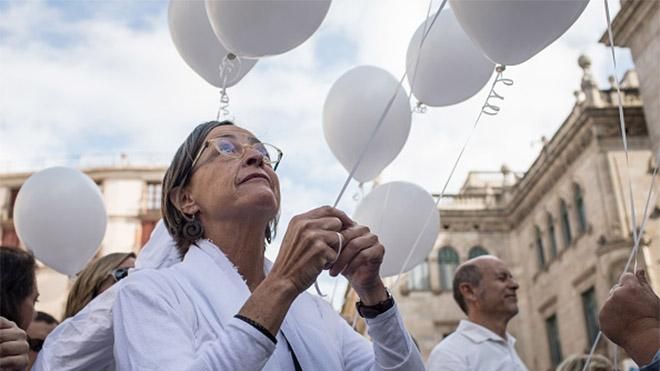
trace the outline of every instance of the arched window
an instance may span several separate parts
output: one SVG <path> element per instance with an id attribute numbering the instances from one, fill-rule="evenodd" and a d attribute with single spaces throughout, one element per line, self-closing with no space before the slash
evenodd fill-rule
<path id="1" fill-rule="evenodd" d="M 547 212 L 547 220 L 548 236 L 550 243 L 550 249 L 551 257 L 553 258 L 557 256 L 558 251 L 558 247 L 557 245 L 555 229 L 554 220 L 551 214 Z"/>
<path id="2" fill-rule="evenodd" d="M 573 185 L 575 208 L 577 216 L 579 231 L 581 233 L 585 233 L 587 229 L 587 222 L 585 210 L 584 201 L 582 193 L 580 186 L 576 182 Z"/>
<path id="3" fill-rule="evenodd" d="M 415 290 L 417 291 L 430 290 L 430 285 L 428 264 L 425 260 L 424 262 L 420 264 L 415 267 L 410 271 L 409 280 L 409 288 L 411 291 Z"/>
<path id="4" fill-rule="evenodd" d="M 566 248 L 570 246 L 572 240 L 572 236 L 570 222 L 567 207 L 565 202 L 562 198 L 560 201 L 560 213 L 562 228 L 563 241 Z"/>
<path id="5" fill-rule="evenodd" d="M 489 253 L 487 250 L 480 246 L 475 246 L 471 248 L 468 255 L 469 259 L 484 255 L 488 255 Z"/>
<path id="6" fill-rule="evenodd" d="M 440 272 L 440 279 L 441 289 L 446 290 L 452 290 L 453 275 L 459 263 L 459 258 L 457 253 L 451 246 L 446 246 L 439 250 L 439 256 L 438 261 Z"/>
<path id="7" fill-rule="evenodd" d="M 541 231 L 539 227 L 535 225 L 534 230 L 535 228 L 535 239 L 537 252 L 538 262 L 540 269 L 544 268 L 546 263 L 543 243 Z"/>

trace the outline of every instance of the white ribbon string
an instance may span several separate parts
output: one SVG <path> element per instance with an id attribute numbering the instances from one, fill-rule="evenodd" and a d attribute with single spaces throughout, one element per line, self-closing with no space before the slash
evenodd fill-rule
<path id="1" fill-rule="evenodd" d="M 368 150 L 381 127 L 396 97 L 400 87 L 402 86 L 408 72 L 404 72 L 393 94 L 385 108 L 361 153 L 344 182 L 342 187 L 332 207 L 337 207 L 357 169 L 368 152 Z M 422 47 L 431 29 L 448 0 L 443 0 L 440 6 L 436 12 L 432 21 L 422 38 L 419 48 L 417 61 L 419 60 Z M 430 2 L 425 19 L 425 26 L 429 16 L 433 0 L 430 0 Z M 409 102 L 415 82 L 414 77 L 411 83 L 410 90 L 408 97 Z M 320 296 L 325 297 L 326 295 L 321 292 L 318 286 L 317 282 L 315 282 L 315 289 Z"/>
<path id="2" fill-rule="evenodd" d="M 222 86 L 220 90 L 220 101 L 218 111 L 215 120 L 220 121 L 221 117 L 228 118 L 231 114 L 228 108 L 229 106 L 229 97 L 226 91 L 226 87 L 229 76 L 234 72 L 239 72 L 242 62 L 240 58 L 230 53 L 225 56 L 219 66 L 219 76 L 222 82 Z"/>
<path id="3" fill-rule="evenodd" d="M 617 74 L 617 66 L 611 22 L 608 0 L 603 0 L 607 24 L 607 29 L 614 72 L 614 84 L 617 91 L 618 109 L 619 115 L 620 129 L 625 155 L 631 213 L 631 222 L 634 245 L 623 272 L 622 275 L 628 271 L 630 263 L 634 259 L 636 260 L 639 243 L 641 239 L 640 237 L 643 233 L 647 217 L 647 211 L 657 172 L 657 165 L 654 170 L 651 187 L 645 208 L 645 214 L 639 232 L 637 230 L 632 184 L 630 173 L 630 169 L 627 138 L 625 127 L 625 122 L 623 110 L 623 101 Z M 587 360 L 582 371 L 586 371 L 591 362 L 595 350 L 602 336 L 602 332 L 600 330 L 592 347 Z"/>
<path id="4" fill-rule="evenodd" d="M 500 82 L 507 86 L 513 85 L 513 80 L 502 77 L 505 67 L 503 66 L 496 66 L 497 74 L 492 84 L 488 95 L 473 125 L 469 135 L 462 147 L 453 165 L 449 175 L 439 195 L 433 208 L 430 210 L 425 222 L 398 273 L 397 278 L 390 288 L 390 291 L 394 291 L 398 284 L 406 267 L 418 246 L 420 240 L 424 230 L 427 228 L 428 224 L 432 218 L 434 212 L 438 212 L 438 206 L 445 193 L 449 183 L 452 178 L 459 163 L 468 145 L 472 138 L 481 119 L 484 114 L 491 116 L 497 115 L 501 108 L 490 100 L 495 99 L 503 100 L 504 97 L 495 92 L 495 87 Z"/>
<path id="5" fill-rule="evenodd" d="M 334 202 L 333 207 L 336 207 L 340 201 L 347 187 L 368 151 L 375 137 L 379 131 L 397 95 L 399 89 L 402 85 L 408 72 L 404 72 L 393 94 L 380 117 L 377 124 L 372 132 L 357 161 L 353 166 L 342 187 L 339 194 Z M 420 42 L 420 48 L 418 52 L 418 56 L 417 60 L 418 62 L 421 51 L 421 49 L 431 29 L 448 0 L 443 0 L 432 21 L 422 39 Z M 410 99 L 415 81 L 413 76 L 410 88 L 408 99 Z M 431 6 L 429 6 L 426 17 L 426 21 L 428 19 Z"/>

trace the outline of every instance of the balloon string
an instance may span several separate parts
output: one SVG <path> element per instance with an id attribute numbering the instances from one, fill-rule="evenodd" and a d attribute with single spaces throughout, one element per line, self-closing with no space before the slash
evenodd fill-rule
<path id="1" fill-rule="evenodd" d="M 630 171 L 630 162 L 629 158 L 627 136 L 625 127 L 625 123 L 623 107 L 623 100 L 617 75 L 617 63 L 615 53 L 612 29 L 609 9 L 608 0 L 604 0 L 608 34 L 613 65 L 614 84 L 617 91 L 619 119 L 621 136 L 624 148 L 627 174 L 632 221 L 631 220 L 633 239 L 635 239 L 638 232 L 636 225 L 636 214 L 633 196 L 633 189 Z"/>
<path id="2" fill-rule="evenodd" d="M 617 95 L 620 129 L 625 155 L 631 213 L 631 222 L 634 245 L 622 275 L 627 272 L 631 261 L 636 258 L 640 237 L 643 231 L 647 216 L 645 215 L 639 233 L 636 226 L 636 213 L 635 211 L 629 160 L 627 137 L 625 127 L 625 122 L 623 110 L 623 102 L 617 75 L 617 66 L 611 22 L 608 0 L 603 0 L 607 24 L 607 29 L 614 72 L 614 84 L 617 91 Z M 586 371 L 591 362 L 595 349 L 601 337 L 602 332 L 599 332 L 582 371 Z M 652 187 L 657 171 L 657 165 L 653 174 Z M 645 214 L 650 198 L 651 188 L 647 202 L 647 206 L 645 206 Z"/>
<path id="3" fill-rule="evenodd" d="M 375 138 L 383 123 L 385 118 L 388 113 L 407 74 L 408 73 L 404 72 L 393 94 L 380 117 L 377 124 L 372 132 L 357 161 L 353 166 L 342 187 L 339 194 L 334 202 L 333 207 L 337 207 L 347 187 L 365 156 L 368 152 L 368 150 Z M 443 0 L 430 25 L 420 44 L 420 51 L 427 36 L 440 13 L 448 0 Z M 411 95 L 415 81 L 413 79 L 410 89 L 410 93 Z M 428 12 L 426 17 L 428 19 Z M 409 94 L 408 99 L 411 98 Z"/>
<path id="4" fill-rule="evenodd" d="M 229 52 L 223 59 L 219 67 L 219 76 L 222 83 L 220 91 L 220 102 L 216 117 L 216 121 L 220 121 L 221 117 L 228 118 L 231 113 L 228 108 L 229 106 L 229 97 L 226 91 L 228 79 L 231 73 L 239 71 L 242 63 L 241 59 Z"/>
<path id="5" fill-rule="evenodd" d="M 371 134 L 358 159 L 352 168 L 344 182 L 340 191 L 332 207 L 336 207 L 342 198 L 350 182 L 369 149 L 383 123 L 385 118 L 389 111 L 408 73 L 404 72 L 400 79 L 398 84 L 379 119 L 377 124 Z M 443 0 L 425 34 L 424 34 L 420 43 L 420 49 L 418 52 L 418 57 L 425 40 L 442 10 L 446 4 L 448 0 Z M 324 297 L 326 296 L 320 290 L 317 282 L 314 283 L 315 289 L 318 295 Z M 433 0 L 430 0 L 430 2 L 425 19 L 425 24 L 429 17 L 431 6 Z M 415 82 L 413 78 L 410 88 L 410 92 L 407 98 L 409 102 Z"/>
<path id="6" fill-rule="evenodd" d="M 495 99 L 503 100 L 505 98 L 494 91 L 498 82 L 510 87 L 514 83 L 512 79 L 503 78 L 503 73 L 505 70 L 505 66 L 499 65 L 496 69 L 497 74 L 492 84 L 488 95 L 473 125 L 469 135 L 462 147 L 456 159 L 440 193 L 433 208 L 430 210 L 425 222 L 399 271 L 397 278 L 390 288 L 390 291 L 394 291 L 399 283 L 405 269 L 417 248 L 424 230 L 428 227 L 434 213 L 438 211 L 438 206 L 445 193 L 449 183 L 452 178 L 459 163 L 468 145 L 472 138 L 481 119 L 484 114 L 491 116 L 497 115 L 501 108 L 490 100 Z"/>
<path id="7" fill-rule="evenodd" d="M 649 207 L 653 195 L 653 191 L 655 187 L 655 181 L 658 171 L 658 167 L 657 163 L 653 170 L 651 182 L 647 196 L 646 203 L 644 208 L 643 217 L 639 232 L 635 238 L 633 248 L 629 255 L 629 256 L 623 271 L 619 276 L 619 278 L 613 287 L 617 285 L 623 275 L 629 270 L 631 263 L 638 253 L 639 246 L 641 241 L 641 237 L 643 234 L 650 214 L 649 211 Z M 587 370 L 592 358 L 596 347 L 602 336 L 602 331 L 599 331 L 596 339 L 593 345 L 582 371 L 586 371 Z"/>

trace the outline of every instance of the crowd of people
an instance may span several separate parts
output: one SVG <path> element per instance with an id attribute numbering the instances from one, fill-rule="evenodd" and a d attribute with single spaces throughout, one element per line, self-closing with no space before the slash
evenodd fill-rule
<path id="1" fill-rule="evenodd" d="M 396 303 L 378 275 L 385 251 L 377 236 L 336 208 L 324 206 L 294 217 L 288 225 L 275 262 L 264 258 L 265 247 L 275 236 L 280 208 L 280 188 L 276 170 L 283 153 L 276 147 L 258 140 L 252 133 L 227 121 L 213 121 L 197 126 L 177 151 L 163 181 L 162 221 L 158 223 L 151 237 L 139 255 L 114 253 L 94 260 L 78 276 L 69 293 L 63 322 L 33 309 L 39 295 L 35 274 L 36 260 L 28 251 L 0 246 L 0 370 L 434 370 L 528 370 L 515 351 L 515 338 L 507 332 L 507 324 L 519 312 L 516 292 L 519 286 L 504 262 L 493 256 L 483 256 L 467 261 L 456 270 L 453 285 L 454 299 L 466 316 L 455 331 L 434 348 L 426 364 L 403 322 Z M 643 271 L 624 274 L 599 313 L 601 329 L 608 338 L 621 346 L 644 371 L 660 370 L 660 299 L 649 286 Z M 346 277 L 358 295 L 357 312 L 366 320 L 370 341 L 359 334 L 325 301 L 306 292 L 323 270 Z M 567 359 L 558 369 L 563 371 L 578 369 L 587 359 Z M 612 369 L 609 361 L 594 356 L 591 370 Z"/>

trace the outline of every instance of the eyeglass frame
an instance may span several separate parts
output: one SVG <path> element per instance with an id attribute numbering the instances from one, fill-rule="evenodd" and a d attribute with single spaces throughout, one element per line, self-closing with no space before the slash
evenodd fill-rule
<path id="1" fill-rule="evenodd" d="M 235 157 L 220 153 L 217 147 L 213 146 L 218 155 L 225 156 L 232 158 L 240 159 L 244 155 L 246 151 L 246 147 L 253 148 L 257 145 L 266 145 L 271 147 L 276 150 L 278 157 L 276 161 L 272 161 L 271 159 L 264 155 L 262 155 L 264 162 L 272 166 L 273 170 L 276 171 L 279 164 L 283 156 L 283 151 L 277 147 L 269 143 L 259 142 L 261 141 L 250 144 L 244 144 L 238 143 L 241 147 L 241 153 Z M 206 148 L 208 148 L 210 143 L 223 139 L 229 139 L 226 137 L 221 137 L 212 138 L 205 141 L 203 145 L 198 152 L 193 161 L 191 165 L 191 174 L 195 171 L 195 167 L 201 156 Z"/>
<path id="2" fill-rule="evenodd" d="M 114 280 L 114 284 L 127 277 L 130 270 L 130 267 L 117 267 L 110 271 L 100 283 L 94 289 L 92 294 L 92 298 L 96 298 L 99 294 L 99 290 L 103 283 L 110 277 Z"/>

